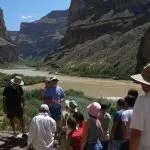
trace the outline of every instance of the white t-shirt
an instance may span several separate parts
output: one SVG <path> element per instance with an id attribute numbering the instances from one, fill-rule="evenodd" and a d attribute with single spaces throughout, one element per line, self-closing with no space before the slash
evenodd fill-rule
<path id="1" fill-rule="evenodd" d="M 133 110 L 133 114 L 130 128 L 132 129 L 136 129 L 142 132 L 142 133 L 139 144 L 138 150 L 150 150 L 150 94 L 146 94 L 145 96 L 142 96 L 138 98 L 136 102 Z"/>
<path id="2" fill-rule="evenodd" d="M 132 118 L 133 112 L 133 108 L 129 108 L 123 112 L 122 115 L 122 120 L 123 122 L 127 122 L 127 128 L 126 139 L 130 139 L 130 126 Z"/>
<path id="3" fill-rule="evenodd" d="M 52 150 L 54 142 L 54 136 L 56 129 L 56 124 L 54 120 L 46 113 L 41 113 L 39 114 L 33 118 L 33 119 L 30 126 L 29 131 L 28 141 L 28 145 L 32 144 L 35 149 L 38 150 Z"/>

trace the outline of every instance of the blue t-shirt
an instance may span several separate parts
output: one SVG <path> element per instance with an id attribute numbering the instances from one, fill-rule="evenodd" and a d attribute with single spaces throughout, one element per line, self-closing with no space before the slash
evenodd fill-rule
<path id="1" fill-rule="evenodd" d="M 122 135 L 123 137 L 122 132 L 122 113 L 124 112 L 123 108 L 122 110 L 117 111 L 114 116 L 114 122 L 117 122 L 116 131 L 115 129 L 114 135 L 114 139 L 112 140 L 120 140 L 118 141 L 122 140 Z"/>
<path id="2" fill-rule="evenodd" d="M 60 100 L 63 98 L 64 98 L 65 95 L 63 89 L 59 86 L 52 88 L 44 88 L 44 98 L 45 102 L 47 102 L 53 100 L 59 101 Z"/>

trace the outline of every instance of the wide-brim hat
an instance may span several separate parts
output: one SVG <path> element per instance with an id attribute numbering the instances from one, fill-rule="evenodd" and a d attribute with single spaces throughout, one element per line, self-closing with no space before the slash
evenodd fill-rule
<path id="1" fill-rule="evenodd" d="M 23 80 L 22 79 L 20 76 L 15 76 L 12 80 L 11 78 L 11 82 L 18 85 L 23 86 L 24 84 Z"/>
<path id="2" fill-rule="evenodd" d="M 55 81 L 59 81 L 59 79 L 55 76 L 51 76 L 53 77 L 49 77 L 45 79 L 45 81 L 50 82 Z"/>
<path id="3" fill-rule="evenodd" d="M 99 103 L 95 102 L 92 103 L 87 106 L 87 108 L 89 115 L 91 115 L 93 117 L 97 118 L 99 116 L 101 108 L 101 105 Z"/>
<path id="4" fill-rule="evenodd" d="M 73 100 L 69 101 L 71 100 L 66 100 L 65 103 L 68 108 L 75 112 L 78 112 L 77 106 L 78 107 L 77 103 Z"/>
<path id="5" fill-rule="evenodd" d="M 132 75 L 131 78 L 140 83 L 147 84 L 145 85 L 150 85 L 150 64 L 147 64 L 142 71 L 141 74 Z"/>

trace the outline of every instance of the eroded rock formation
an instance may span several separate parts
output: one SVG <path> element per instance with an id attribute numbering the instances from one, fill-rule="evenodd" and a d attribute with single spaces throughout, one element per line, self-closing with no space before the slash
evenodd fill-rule
<path id="1" fill-rule="evenodd" d="M 15 45 L 12 44 L 10 38 L 10 36 L 9 36 L 7 31 L 6 28 L 4 20 L 3 10 L 0 7 L 0 63 L 15 61 L 19 60 L 18 59 L 18 56 Z"/>
<path id="2" fill-rule="evenodd" d="M 45 59 L 47 64 L 59 67 L 65 71 L 71 70 L 73 72 L 78 72 L 80 75 L 95 76 L 117 77 L 121 79 L 129 79 L 130 75 L 134 73 L 137 65 L 137 53 L 140 45 L 141 39 L 144 35 L 147 30 L 150 26 L 150 0 L 81 0 L 83 1 L 72 0 L 71 6 L 69 10 L 69 20 L 68 29 L 63 40 L 63 47 L 55 52 Z M 85 69 L 86 74 L 82 73 Z M 150 55 L 147 52 L 146 55 Z"/>

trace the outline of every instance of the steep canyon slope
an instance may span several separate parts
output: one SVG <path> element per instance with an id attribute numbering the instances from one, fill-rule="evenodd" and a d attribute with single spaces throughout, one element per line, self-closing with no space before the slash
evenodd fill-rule
<path id="1" fill-rule="evenodd" d="M 4 20 L 3 10 L 0 7 L 0 63 L 8 62 L 17 61 L 18 57 L 17 50 L 16 52 L 15 45 L 12 44 L 8 33 L 6 29 L 5 23 Z"/>
<path id="2" fill-rule="evenodd" d="M 150 62 L 150 56 L 147 46 L 148 48 L 149 36 L 146 32 L 150 26 L 150 0 L 72 0 L 69 11 L 68 25 L 68 29 L 64 37 L 62 47 L 50 55 L 45 59 L 45 63 L 52 66 L 56 68 L 61 68 L 61 71 L 70 74 L 77 74 L 81 76 L 104 77 L 114 77 L 122 79 L 128 79 L 131 74 L 135 73 L 135 71 L 139 72 L 145 63 Z M 148 41 L 141 44 L 141 39 Z"/>
<path id="3" fill-rule="evenodd" d="M 43 17 L 39 20 L 29 23 L 24 22 L 22 23 L 21 24 L 20 31 L 17 33 L 18 35 L 15 41 L 16 45 L 17 45 L 17 49 L 22 58 L 38 58 L 46 55 L 54 50 L 60 46 L 60 40 L 63 38 L 66 31 L 67 24 L 68 10 L 64 10 L 66 11 L 53 11 L 47 15 Z"/>

